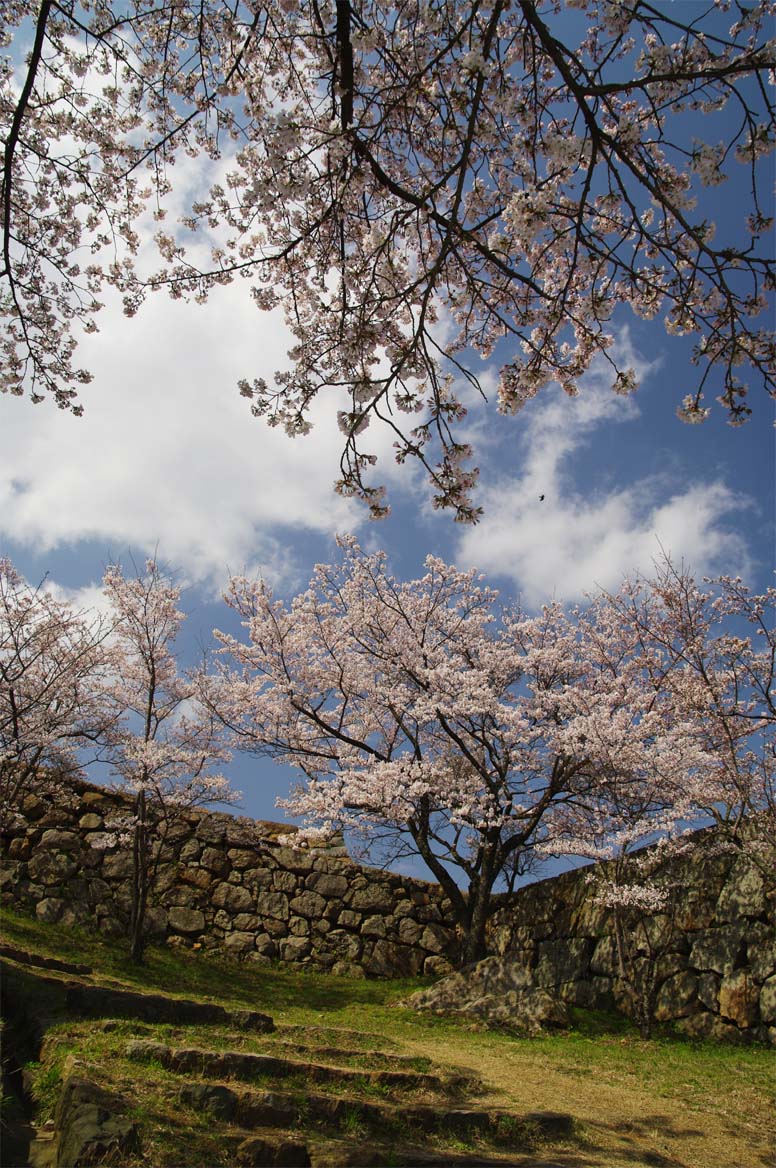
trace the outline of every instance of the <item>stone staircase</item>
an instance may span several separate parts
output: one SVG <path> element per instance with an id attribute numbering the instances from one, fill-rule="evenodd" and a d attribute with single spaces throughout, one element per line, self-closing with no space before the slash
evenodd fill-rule
<path id="1" fill-rule="evenodd" d="M 54 1119 L 36 1137 L 18 1165 L 3 1160 L 5 1168 L 71 1168 L 101 1162 L 124 1168 L 161 1164 L 168 1168 L 204 1168 L 201 1158 L 177 1163 L 158 1117 L 174 1115 L 179 1147 L 194 1146 L 202 1131 L 215 1138 L 225 1164 L 287 1168 L 353 1168 L 448 1165 L 454 1168 L 517 1165 L 552 1168 L 570 1160 L 541 1158 L 537 1152 L 574 1136 L 568 1115 L 514 1113 L 478 1104 L 484 1086 L 462 1072 L 405 1055 L 377 1036 L 345 1029 L 275 1026 L 267 1015 L 98 983 L 86 967 L 44 964 L 32 954 L 6 949 L 2 956 L 4 1018 L 30 1035 L 37 1024 L 39 1046 L 46 1029 L 56 1022 L 73 1021 L 72 1052 L 65 1060 Z M 103 1034 L 112 1043 L 109 1063 L 82 1058 L 77 1046 L 79 1035 Z"/>

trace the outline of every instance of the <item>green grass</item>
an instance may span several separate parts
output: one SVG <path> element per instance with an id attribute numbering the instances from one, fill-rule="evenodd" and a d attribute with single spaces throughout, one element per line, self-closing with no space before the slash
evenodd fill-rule
<path id="1" fill-rule="evenodd" d="M 147 1037 L 167 1045 L 266 1052 L 301 1061 L 332 1062 L 316 1055 L 316 1047 L 345 1047 L 350 1053 L 337 1064 L 355 1069 L 390 1068 L 392 1055 L 412 1059 L 416 1069 L 438 1073 L 447 1066 L 482 1080 L 484 1106 L 519 1113 L 548 1110 L 570 1113 L 575 1121 L 575 1138 L 541 1146 L 528 1125 L 507 1121 L 491 1146 L 536 1147 L 548 1158 L 565 1156 L 569 1167 L 633 1168 L 638 1164 L 703 1164 L 705 1168 L 762 1168 L 772 1136 L 773 1051 L 690 1040 L 664 1029 L 646 1043 L 628 1021 L 617 1015 L 574 1009 L 571 1030 L 528 1040 L 467 1026 L 460 1020 L 413 1012 L 395 1004 L 428 981 L 418 979 L 387 981 L 342 978 L 290 966 L 241 964 L 205 951 L 150 946 L 144 967 L 133 966 L 120 944 L 106 941 L 89 929 L 57 927 L 9 910 L 3 912 L 2 940 L 33 952 L 92 966 L 95 978 L 151 992 L 163 992 L 267 1012 L 280 1028 L 273 1036 L 230 1031 L 222 1026 L 149 1025 L 119 1019 L 98 1023 L 67 1018 L 49 1030 L 39 1062 L 29 1067 L 42 1119 L 53 1112 L 67 1054 L 98 1065 L 104 1084 L 125 1094 L 142 1123 L 146 1163 L 165 1167 L 191 1161 L 193 1139 L 198 1161 L 213 1166 L 232 1163 L 237 1131 L 221 1130 L 179 1101 L 180 1077 L 157 1064 L 126 1059 L 124 1046 L 130 1037 Z M 365 1080 L 360 1084 L 305 1083 L 292 1077 L 263 1082 L 265 1088 L 296 1093 L 333 1093 L 375 1102 L 389 1101 L 390 1092 Z M 488 1146 L 478 1134 L 449 1136 L 419 1132 L 432 1148 L 471 1152 Z M 354 1110 L 340 1138 L 361 1139 L 362 1120 Z M 384 1060 L 370 1060 L 371 1048 L 385 1052 Z M 403 1100 L 413 1103 L 417 1093 L 404 1091 Z M 283 1043 L 297 1044 L 305 1050 L 283 1050 Z"/>

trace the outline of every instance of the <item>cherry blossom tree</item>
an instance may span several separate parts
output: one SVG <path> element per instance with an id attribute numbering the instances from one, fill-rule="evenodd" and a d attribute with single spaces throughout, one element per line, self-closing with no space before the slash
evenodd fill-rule
<path id="1" fill-rule="evenodd" d="M 105 753 L 125 789 L 135 796 L 134 815 L 127 824 L 114 825 L 127 828 L 133 855 L 130 927 L 130 956 L 141 963 L 146 942 L 145 922 L 149 896 L 157 876 L 165 838 L 182 810 L 203 804 L 234 801 L 239 795 L 214 768 L 230 757 L 222 744 L 221 727 L 195 697 L 193 683 L 182 674 L 172 648 L 185 615 L 178 608 L 180 590 L 154 560 L 148 560 L 143 574 L 127 578 L 119 565 L 109 566 L 103 579 L 113 619 L 111 675 L 103 693 L 115 715 L 105 739 Z"/>
<path id="2" fill-rule="evenodd" d="M 552 380 L 574 395 L 585 372 L 600 353 L 611 363 L 614 392 L 630 393 L 637 377 L 612 356 L 612 314 L 620 305 L 694 339 L 697 374 L 678 411 L 690 423 L 705 419 L 710 389 L 737 425 L 751 413 L 742 369 L 773 395 L 774 341 L 761 321 L 774 285 L 770 159 L 775 136 L 773 1 L 654 4 L 644 0 L 413 0 L 397 5 L 375 0 L 234 1 L 138 0 L 7 0 L 2 37 L 32 43 L 22 68 L 7 58 L 0 74 L 0 120 L 3 125 L 2 238 L 3 388 L 81 412 L 75 387 L 90 376 L 73 363 L 79 327 L 92 330 L 105 286 L 119 288 L 131 316 L 151 289 L 203 301 L 215 286 L 244 278 L 259 309 L 281 307 L 295 336 L 289 367 L 271 383 L 249 375 L 239 385 L 255 413 L 296 436 L 310 429 L 310 409 L 321 391 L 330 395 L 344 436 L 339 491 L 365 499 L 376 516 L 387 510 L 363 433 L 372 417 L 394 430 L 397 461 L 420 459 L 434 484 L 434 503 L 474 520 L 472 450 L 456 428 L 478 383 L 475 356 L 489 357 L 500 342 L 499 410 L 513 414 Z M 161 269 L 135 264 L 149 213 L 163 221 L 177 158 L 214 164 L 182 225 L 158 228 Z M 740 214 L 715 221 L 709 193 L 737 170 L 748 183 Z M 185 245 L 189 228 L 213 247 L 208 265 Z"/>
<path id="3" fill-rule="evenodd" d="M 676 940 L 676 912 L 681 908 L 684 889 L 683 859 L 733 848 L 757 867 L 771 889 L 776 885 L 776 690 L 776 588 L 754 595 L 740 578 L 722 577 L 699 586 L 690 572 L 663 557 L 650 580 L 638 575 L 624 584 L 617 595 L 606 594 L 599 602 L 611 608 L 644 662 L 651 685 L 665 697 L 675 719 L 682 721 L 707 763 L 688 772 L 672 792 L 657 774 L 647 774 L 642 784 L 622 784 L 617 776 L 603 784 L 594 799 L 555 810 L 548 850 L 597 862 L 591 876 L 599 902 L 612 911 L 620 980 L 643 1037 L 650 1037 L 662 960 Z M 713 832 L 688 832 L 701 821 L 713 826 Z"/>
<path id="4" fill-rule="evenodd" d="M 105 665 L 106 623 L 55 598 L 43 585 L 33 588 L 19 574 L 8 559 L 0 559 L 0 826 L 4 826 L 20 799 L 43 782 L 46 774 L 62 775 L 80 770 L 82 748 L 99 738 L 107 713 L 97 697 L 97 681 Z"/>
<path id="5" fill-rule="evenodd" d="M 698 584 L 686 568 L 678 568 L 667 559 L 659 565 L 648 594 L 644 581 L 638 582 L 629 596 L 616 602 L 643 642 L 658 644 L 666 662 L 664 686 L 670 688 L 672 701 L 684 718 L 694 721 L 698 738 L 715 767 L 694 799 L 734 847 L 747 853 L 772 882 L 776 866 L 776 587 L 754 594 L 740 578 L 724 576 Z"/>
<path id="6" fill-rule="evenodd" d="M 423 578 L 402 584 L 389 573 L 383 554 L 366 555 L 352 538 L 346 538 L 341 564 L 317 566 L 309 588 L 285 606 L 264 583 L 234 577 L 225 599 L 243 619 L 248 641 L 217 631 L 222 664 L 206 684 L 209 702 L 232 731 L 236 745 L 296 765 L 307 779 L 283 806 L 305 818 L 308 832 L 349 829 L 381 842 L 387 835 L 421 856 L 450 899 L 462 936 L 461 960 L 468 963 L 481 956 L 496 883 L 511 887 L 525 857 L 565 832 L 568 816 L 597 814 L 616 792 L 654 820 L 691 814 L 694 806 L 687 793 L 711 765 L 691 721 L 677 717 L 670 691 L 662 686 L 629 620 L 605 597 L 568 615 L 558 604 L 547 605 L 537 617 L 497 609 L 497 595 L 476 576 L 429 556 Z"/>

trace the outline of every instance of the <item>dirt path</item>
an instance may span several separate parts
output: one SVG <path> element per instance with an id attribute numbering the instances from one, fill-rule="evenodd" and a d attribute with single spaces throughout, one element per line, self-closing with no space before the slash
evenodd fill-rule
<path id="1" fill-rule="evenodd" d="M 611 1072 L 605 1074 L 578 1066 L 558 1067 L 557 1055 L 551 1060 L 533 1045 L 522 1041 L 500 1047 L 498 1058 L 468 1042 L 456 1043 L 444 1040 L 449 1065 L 472 1071 L 495 1089 L 480 1101 L 521 1110 L 567 1112 L 583 1125 L 588 1144 L 583 1153 L 568 1159 L 568 1164 L 588 1168 L 632 1168 L 643 1165 L 668 1165 L 678 1168 L 776 1168 L 776 1123 L 766 1101 L 754 1099 L 746 1084 L 732 1083 L 725 1111 L 702 1105 L 704 1100 L 681 1098 L 681 1089 L 657 1097 L 635 1078 Z M 414 1052 L 440 1060 L 439 1042 L 421 1037 L 412 1043 Z"/>

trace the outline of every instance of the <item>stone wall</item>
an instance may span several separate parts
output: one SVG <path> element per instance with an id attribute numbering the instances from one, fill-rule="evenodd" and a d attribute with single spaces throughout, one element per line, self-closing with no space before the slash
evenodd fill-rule
<path id="1" fill-rule="evenodd" d="M 174 944 L 223 949 L 244 959 L 260 962 L 275 958 L 345 973 L 378 976 L 437 975 L 449 972 L 456 956 L 457 940 L 449 905 L 439 885 L 357 865 L 340 846 L 301 849 L 279 843 L 278 834 L 293 834 L 295 828 L 199 810 L 184 814 L 171 830 L 160 858 L 159 877 L 148 916 L 152 932 Z M 686 890 L 669 929 L 665 918 L 654 918 L 655 930 L 667 929 L 657 970 L 656 1018 L 675 1021 L 689 1035 L 776 1041 L 776 890 L 741 858 L 700 849 L 686 860 L 680 883 Z M 106 829 L 130 807 L 121 795 L 80 781 L 61 786 L 53 797 L 27 796 L 14 825 L 2 840 L 2 897 L 34 911 L 43 920 L 65 923 L 94 921 L 105 934 L 118 936 L 127 931 L 130 854 L 126 846 L 106 846 Z M 619 979 L 611 915 L 596 904 L 585 870 L 577 870 L 530 885 L 501 900 L 489 927 L 488 950 L 513 970 L 511 976 L 581 1006 L 627 1008 L 627 986 Z"/>
<path id="2" fill-rule="evenodd" d="M 394 976 L 447 973 L 457 945 L 454 930 L 449 923 L 449 905 L 437 885 L 354 864 L 342 847 L 296 848 L 279 844 L 278 834 L 293 834 L 294 828 L 214 812 L 187 811 L 169 831 L 160 859 L 157 880 L 147 918 L 151 933 L 174 944 L 220 949 L 256 961 L 277 958 L 341 972 Z M 127 930 L 129 906 L 127 878 L 133 867 L 127 846 L 106 846 L 110 825 L 131 809 L 128 800 L 117 793 L 81 782 L 63 784 L 53 796 L 27 795 L 12 828 L 3 839 L 3 897 L 35 911 L 42 920 L 66 923 L 94 921 L 105 935 L 121 936 Z"/>
<path id="3" fill-rule="evenodd" d="M 679 1029 L 691 1036 L 738 1040 L 749 1037 L 776 1045 L 776 887 L 766 884 L 761 873 L 741 856 L 711 853 L 701 847 L 677 866 L 681 893 L 672 917 L 656 916 L 651 923 L 653 944 L 658 956 L 655 973 L 657 1021 L 674 1021 Z M 614 925 L 609 911 L 597 905 L 585 869 L 535 883 L 504 899 L 490 926 L 489 948 L 514 970 L 530 972 L 531 985 L 555 992 L 566 1002 L 589 1007 L 617 1006 L 629 1012 L 627 984 L 619 979 Z"/>

